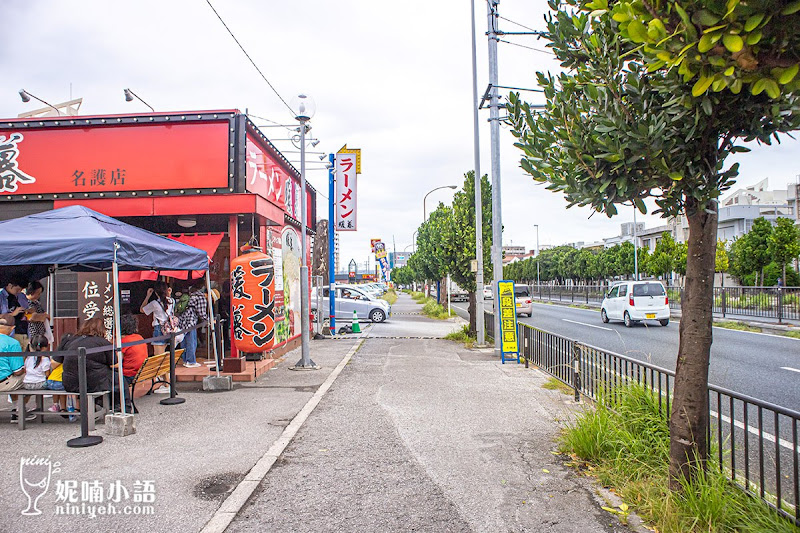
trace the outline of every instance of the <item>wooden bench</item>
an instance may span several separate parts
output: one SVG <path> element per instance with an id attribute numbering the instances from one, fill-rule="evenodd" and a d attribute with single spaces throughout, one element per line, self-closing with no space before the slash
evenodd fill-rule
<path id="1" fill-rule="evenodd" d="M 24 430 L 26 423 L 25 416 L 29 414 L 35 414 L 40 423 L 44 423 L 44 415 L 53 415 L 57 416 L 66 415 L 80 415 L 80 410 L 78 409 L 71 413 L 65 411 L 53 412 L 44 408 L 43 401 L 45 396 L 79 396 L 78 393 L 40 389 L 42 390 L 38 390 L 18 389 L 14 391 L 1 392 L 8 396 L 17 395 L 16 410 L 18 421 L 19 430 Z M 110 411 L 110 391 L 88 392 L 88 407 L 86 405 L 90 431 L 95 430 L 95 421 L 98 416 L 104 422 L 104 415 Z M 36 401 L 36 408 L 30 411 L 25 412 L 25 404 L 29 396 L 35 397 Z M 103 405 L 102 410 L 97 411 L 95 401 L 98 397 L 102 398 Z"/>
<path id="2" fill-rule="evenodd" d="M 174 386 L 167 380 L 161 377 L 170 373 L 170 351 L 161 354 L 150 356 L 145 360 L 130 385 L 131 406 L 133 407 L 133 413 L 139 412 L 134 403 L 135 391 L 135 386 L 141 381 L 151 380 L 151 384 L 150 388 L 146 394 L 148 395 L 152 393 L 155 386 L 160 383 L 165 383 L 170 386 Z M 176 364 L 184 351 L 182 348 L 175 351 L 175 358 Z"/>

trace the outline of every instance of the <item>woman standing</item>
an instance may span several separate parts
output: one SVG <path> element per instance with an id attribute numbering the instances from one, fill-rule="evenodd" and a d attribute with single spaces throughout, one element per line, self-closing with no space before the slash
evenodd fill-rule
<path id="1" fill-rule="evenodd" d="M 46 338 L 48 342 L 52 342 L 52 333 L 46 323 L 50 317 L 39 300 L 43 291 L 43 285 L 38 281 L 33 280 L 29 283 L 25 291 L 29 306 L 25 314 L 28 324 L 28 335 L 31 340 L 38 335 Z"/>
<path id="2" fill-rule="evenodd" d="M 162 281 L 158 281 L 153 288 L 149 288 L 146 296 L 140 307 L 140 312 L 146 315 L 152 315 L 153 319 L 153 336 L 156 337 L 167 334 L 165 326 L 172 321 L 174 314 L 175 301 L 171 296 L 172 292 L 172 288 Z M 152 342 L 155 355 L 165 353 L 167 344 L 166 340 Z"/>

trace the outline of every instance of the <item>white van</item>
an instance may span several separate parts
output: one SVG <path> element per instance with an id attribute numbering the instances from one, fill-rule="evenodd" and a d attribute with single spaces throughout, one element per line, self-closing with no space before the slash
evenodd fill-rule
<path id="1" fill-rule="evenodd" d="M 646 320 L 657 320 L 663 326 L 668 326 L 670 317 L 670 313 L 668 297 L 664 287 L 659 281 L 627 281 L 614 284 L 606 295 L 601 306 L 601 316 L 602 322 L 607 323 L 611 320 L 622 320 L 626 327 L 632 327 L 634 323 Z"/>

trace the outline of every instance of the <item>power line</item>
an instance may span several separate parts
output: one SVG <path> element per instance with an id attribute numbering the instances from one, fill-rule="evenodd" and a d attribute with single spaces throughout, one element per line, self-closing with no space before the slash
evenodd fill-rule
<path id="1" fill-rule="evenodd" d="M 268 122 L 276 126 L 277 127 L 284 127 L 291 131 L 292 127 L 261 116 L 256 115 L 251 113 L 247 113 L 248 116 L 251 117 Z"/>
<path id="2" fill-rule="evenodd" d="M 294 112 L 287 102 L 285 101 L 256 64 L 248 53 L 222 18 L 211 3 L 210 0 L 206 0 L 209 6 L 242 51 L 257 71 L 275 94 L 291 113 L 294 117 Z"/>
<path id="3" fill-rule="evenodd" d="M 502 16 L 497 15 L 498 17 L 499 18 L 506 21 L 516 25 L 532 32 L 539 33 L 541 33 L 540 32 L 529 27 Z"/>
<path id="4" fill-rule="evenodd" d="M 531 50 L 550 55 L 556 55 L 551 51 L 545 50 L 532 47 L 500 39 L 498 39 L 498 42 L 500 42 Z"/>

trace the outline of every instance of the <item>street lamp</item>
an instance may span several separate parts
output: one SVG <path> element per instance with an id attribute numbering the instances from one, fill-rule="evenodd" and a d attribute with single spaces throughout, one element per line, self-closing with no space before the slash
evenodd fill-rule
<path id="1" fill-rule="evenodd" d="M 444 186 L 438 187 L 433 189 L 427 193 L 426 194 L 423 201 L 423 222 L 425 221 L 427 217 L 426 212 L 427 214 L 426 207 L 426 202 L 428 195 L 437 190 L 449 188 L 454 190 L 458 188 L 457 185 L 447 185 L 449 186 Z"/>
<path id="2" fill-rule="evenodd" d="M 535 253 L 537 269 L 537 291 L 540 284 L 539 251 L 539 224 L 533 224 L 536 229 L 536 253 Z"/>
<path id="3" fill-rule="evenodd" d="M 38 101 L 55 110 L 59 116 L 62 114 L 58 108 L 49 103 L 22 89 L 19 92 L 22 101 L 26 103 L 30 101 L 32 98 Z"/>
<path id="4" fill-rule="evenodd" d="M 129 102 L 133 101 L 135 99 L 139 100 L 142 103 L 151 109 L 152 112 L 155 112 L 154 108 L 151 106 L 132 91 L 128 88 L 124 89 L 125 100 Z"/>
<path id="5" fill-rule="evenodd" d="M 311 360 L 309 352 L 309 330 L 310 326 L 309 313 L 309 273 L 307 263 L 307 201 L 306 197 L 305 152 L 306 133 L 310 128 L 307 123 L 314 115 L 316 108 L 314 100 L 304 93 L 293 98 L 290 105 L 295 114 L 295 118 L 299 122 L 301 161 L 300 173 L 301 181 L 301 264 L 300 269 L 301 295 L 301 358 L 293 368 L 315 370 L 320 368 Z"/>

